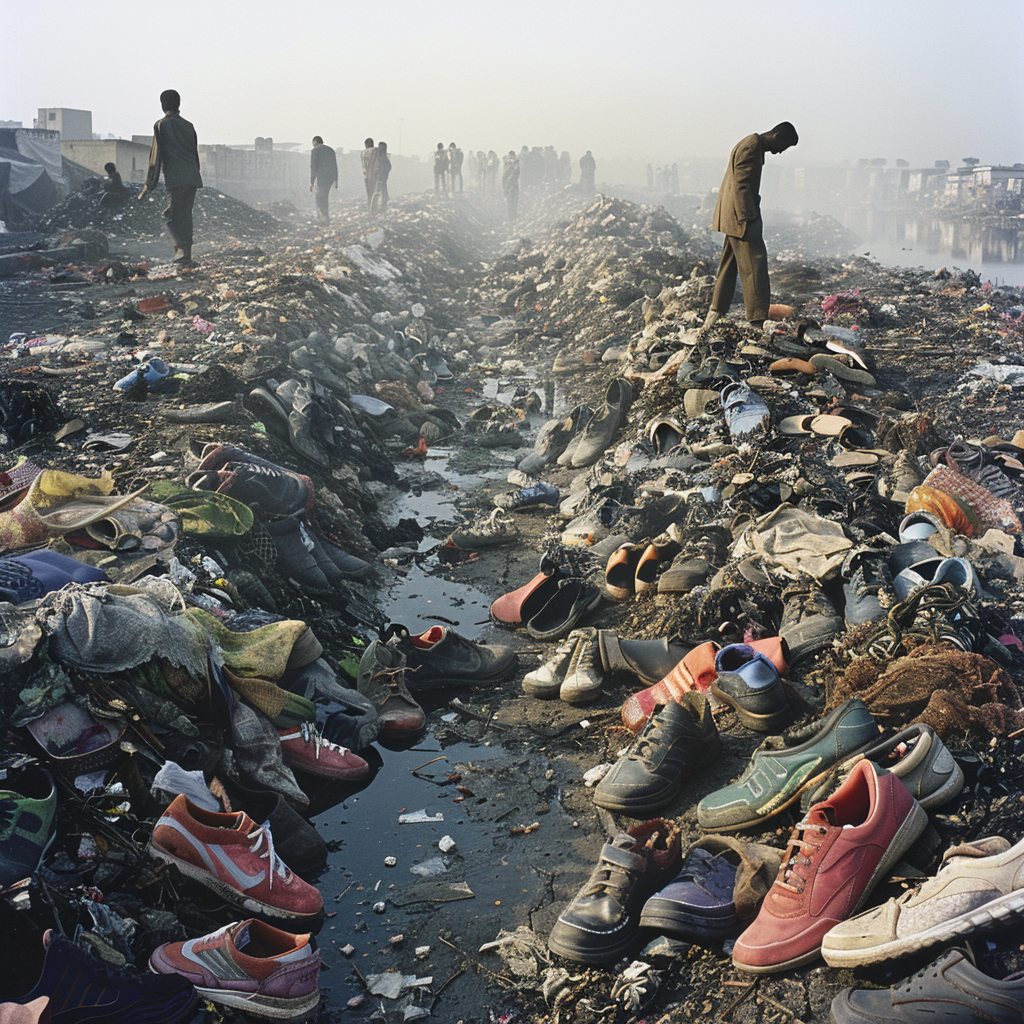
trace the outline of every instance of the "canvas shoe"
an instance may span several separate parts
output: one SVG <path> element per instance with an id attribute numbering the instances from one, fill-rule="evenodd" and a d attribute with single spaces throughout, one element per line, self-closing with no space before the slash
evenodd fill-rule
<path id="1" fill-rule="evenodd" d="M 541 699 L 552 699 L 559 696 L 559 691 L 579 642 L 591 628 L 587 627 L 571 631 L 559 645 L 552 656 L 536 669 L 526 674 L 522 682 L 522 689 L 527 695 Z"/>
<path id="2" fill-rule="evenodd" d="M 159 975 L 178 975 L 192 983 L 201 997 L 215 1003 L 243 1010 L 257 1016 L 278 1019 L 291 1019 L 314 1009 L 319 1001 L 318 980 L 321 962 L 319 951 L 313 948 L 310 934 L 295 935 L 275 928 L 255 918 L 228 925 L 210 934 L 183 942 L 166 943 L 155 949 L 149 960 L 150 970 Z"/>
<path id="3" fill-rule="evenodd" d="M 851 755 L 867 748 L 879 739 L 879 727 L 865 704 L 857 698 L 842 704 L 820 720 L 779 737 L 770 737 L 755 751 L 747 768 L 736 782 L 703 798 L 697 806 L 698 822 L 707 831 L 731 831 L 751 827 L 773 817 L 798 800 L 801 793 L 820 783 L 830 768 Z"/>
<path id="4" fill-rule="evenodd" d="M 511 543 L 521 538 L 520 529 L 513 518 L 497 507 L 488 517 L 471 525 L 453 531 L 448 539 L 458 547 L 471 550 Z"/>
<path id="5" fill-rule="evenodd" d="M 679 831 L 675 825 L 661 818 L 634 826 L 604 845 L 592 874 L 559 916 L 549 936 L 548 945 L 551 951 L 573 961 L 595 964 L 612 963 L 629 950 L 637 934 L 640 915 L 645 901 L 677 874 L 681 863 Z"/>
<path id="6" fill-rule="evenodd" d="M 587 628 L 579 631 L 580 635 L 559 690 L 559 698 L 567 703 L 576 704 L 588 703 L 600 697 L 603 674 L 597 630 L 593 628 Z"/>
<path id="7" fill-rule="evenodd" d="M 876 885 L 888 874 L 928 825 L 927 814 L 893 774 L 879 775 L 872 762 L 862 760 L 831 799 L 814 805 L 792 833 L 780 871 L 755 920 L 738 938 L 733 949 L 733 964 L 742 970 L 757 973 L 772 973 L 806 964 L 819 956 L 823 938 L 830 929 L 858 911 Z"/>
<path id="8" fill-rule="evenodd" d="M 295 875 L 275 852 L 270 834 L 243 812 L 225 813 L 206 811 L 179 794 L 158 820 L 148 845 L 148 852 L 156 858 L 176 866 L 183 875 L 209 888 L 229 904 L 251 912 L 283 919 L 314 917 L 322 911 L 324 901 L 318 890 Z"/>
<path id="9" fill-rule="evenodd" d="M 941 1024 L 1016 1024 L 1024 1019 L 1024 977 L 1016 976 L 1003 980 L 988 977 L 974 966 L 964 949 L 951 949 L 913 975 L 888 989 L 843 989 L 831 1002 L 831 1019 L 834 1024 Z"/>
<path id="10" fill-rule="evenodd" d="M 283 761 L 288 767 L 314 775 L 331 779 L 352 780 L 364 778 L 369 772 L 369 766 L 367 762 L 349 749 L 326 740 L 315 724 L 303 721 L 293 728 L 278 731 Z"/>
<path id="11" fill-rule="evenodd" d="M 915 890 L 911 890 L 832 929 L 825 937 L 822 949 L 826 962 L 833 966 L 857 966 L 895 958 L 970 934 L 984 927 L 1010 923 L 1024 913 L 1024 839 L 1013 846 L 1003 837 L 990 837 L 953 846 L 945 852 L 939 871 Z"/>

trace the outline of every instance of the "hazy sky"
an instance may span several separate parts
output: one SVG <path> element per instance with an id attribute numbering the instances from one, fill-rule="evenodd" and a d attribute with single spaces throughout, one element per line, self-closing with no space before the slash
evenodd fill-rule
<path id="1" fill-rule="evenodd" d="M 576 156 L 589 147 L 598 159 L 630 156 L 658 162 L 697 156 L 722 158 L 739 138 L 788 118 L 802 135 L 799 148 L 775 159 L 798 164 L 869 157 L 904 158 L 917 165 L 974 155 L 986 163 L 1024 162 L 1024 0 L 511 0 L 365 0 L 244 0 L 142 4 L 93 0 L 0 0 L 5 55 L 0 64 L 0 118 L 31 124 L 39 106 L 91 109 L 94 132 L 124 137 L 151 132 L 161 90 L 172 86 L 182 93 L 182 114 L 195 123 L 201 143 L 251 144 L 256 135 L 307 145 L 315 133 L 337 148 L 360 148 L 365 135 L 386 139 L 392 151 L 426 156 L 438 141 L 494 150 L 551 144 Z"/>

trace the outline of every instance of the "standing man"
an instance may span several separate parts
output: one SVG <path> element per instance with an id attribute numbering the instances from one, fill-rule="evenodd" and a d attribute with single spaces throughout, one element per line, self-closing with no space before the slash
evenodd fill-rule
<path id="1" fill-rule="evenodd" d="M 196 266 L 192 259 L 193 235 L 193 209 L 196 192 L 202 185 L 196 132 L 193 125 L 180 116 L 180 94 L 175 90 L 166 90 L 160 94 L 160 104 L 165 116 L 155 123 L 146 181 L 138 196 L 140 200 L 158 184 L 162 170 L 169 199 L 163 215 L 176 250 L 181 254 L 175 261 L 183 267 Z"/>
<path id="2" fill-rule="evenodd" d="M 392 165 L 388 155 L 386 142 L 381 141 L 377 146 L 372 175 L 374 185 L 374 189 L 370 205 L 370 211 L 384 213 L 387 208 L 389 198 L 387 184 Z"/>
<path id="3" fill-rule="evenodd" d="M 507 218 L 510 224 L 514 224 L 517 218 L 518 209 L 520 178 L 520 162 L 515 152 L 511 149 L 506 159 L 502 179 L 502 186 L 507 208 Z"/>
<path id="4" fill-rule="evenodd" d="M 770 286 L 760 207 L 759 189 L 765 152 L 780 153 L 798 143 L 798 132 L 790 122 L 782 122 L 766 133 L 746 136 L 733 148 L 717 199 L 712 228 L 725 234 L 724 246 L 710 307 L 703 327 L 709 327 L 729 310 L 734 294 L 738 272 L 742 283 L 747 319 L 752 326 L 760 327 L 768 316 L 770 300 Z"/>
<path id="5" fill-rule="evenodd" d="M 436 147 L 433 159 L 433 167 L 435 183 L 435 194 L 445 193 L 447 189 L 448 156 L 444 148 L 443 143 L 439 142 Z"/>
<path id="6" fill-rule="evenodd" d="M 364 149 L 361 154 L 361 164 L 367 196 L 368 209 L 372 208 L 372 200 L 374 189 L 373 173 L 377 152 L 372 138 L 366 138 L 364 142 Z"/>
<path id="7" fill-rule="evenodd" d="M 463 152 L 453 141 L 449 146 L 448 152 L 449 174 L 449 186 L 451 194 L 455 195 L 456 189 L 456 179 L 458 182 L 458 192 L 461 193 L 463 189 L 462 165 L 463 161 Z"/>
<path id="8" fill-rule="evenodd" d="M 595 183 L 596 163 L 589 149 L 580 159 L 579 163 L 581 172 L 580 177 L 580 185 L 582 192 L 586 195 L 593 195 L 596 188 Z"/>
<path id="9" fill-rule="evenodd" d="M 310 161 L 310 191 L 313 192 L 315 186 L 315 200 L 318 223 L 329 227 L 330 219 L 328 206 L 329 192 L 332 187 L 337 188 L 338 180 L 338 170 L 335 149 L 324 144 L 320 135 L 312 138 L 312 147 Z"/>

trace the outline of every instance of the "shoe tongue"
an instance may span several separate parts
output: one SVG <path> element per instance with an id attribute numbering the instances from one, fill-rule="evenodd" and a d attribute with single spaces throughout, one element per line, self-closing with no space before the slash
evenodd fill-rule
<path id="1" fill-rule="evenodd" d="M 249 934 L 252 921 L 246 920 L 236 925 L 231 934 L 233 943 L 239 951 L 243 951 L 249 945 Z"/>
<path id="2" fill-rule="evenodd" d="M 835 808 L 826 803 L 811 808 L 807 816 L 807 820 L 810 824 L 821 827 L 836 827 L 838 823 Z"/>
<path id="3" fill-rule="evenodd" d="M 637 839 L 627 833 L 619 833 L 607 844 L 614 848 L 629 851 L 633 851 L 637 843 Z"/>
<path id="4" fill-rule="evenodd" d="M 963 843 L 952 847 L 943 854 L 943 864 L 957 857 L 982 857 L 996 855 L 1009 850 L 1011 845 L 1008 840 L 1002 837 L 987 837 L 972 843 Z"/>

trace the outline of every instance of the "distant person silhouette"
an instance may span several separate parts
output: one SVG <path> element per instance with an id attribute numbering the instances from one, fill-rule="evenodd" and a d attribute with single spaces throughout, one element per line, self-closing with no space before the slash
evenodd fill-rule
<path id="1" fill-rule="evenodd" d="M 449 188 L 453 195 L 456 191 L 456 179 L 458 182 L 458 193 L 463 192 L 463 177 L 462 172 L 463 156 L 463 152 L 453 141 L 448 148 Z"/>
<path id="2" fill-rule="evenodd" d="M 103 166 L 107 176 L 103 181 L 103 194 L 101 198 L 101 205 L 111 208 L 121 206 L 127 199 L 129 191 L 124 184 L 121 176 L 113 162 L 108 162 Z"/>
<path id="3" fill-rule="evenodd" d="M 373 193 L 370 206 L 370 211 L 384 213 L 388 205 L 388 179 L 392 166 L 388 155 L 386 142 L 378 142 L 376 156 L 374 161 L 373 176 Z"/>
<path id="4" fill-rule="evenodd" d="M 329 206 L 329 192 L 332 187 L 337 188 L 338 182 L 338 170 L 335 150 L 331 147 L 324 145 L 323 140 L 320 136 L 313 136 L 310 160 L 310 191 L 315 191 L 315 200 L 318 222 L 326 226 L 330 225 Z"/>
<path id="5" fill-rule="evenodd" d="M 507 219 L 511 225 L 517 221 L 520 184 L 520 161 L 515 152 L 510 150 L 505 162 L 502 178 L 502 188 L 506 204 Z"/>
<path id="6" fill-rule="evenodd" d="M 367 197 L 368 209 L 372 208 L 373 184 L 372 176 L 373 174 L 373 164 L 376 159 L 377 153 L 373 138 L 366 138 L 364 141 L 364 149 L 361 154 L 361 163 Z"/>
<path id="7" fill-rule="evenodd" d="M 799 137 L 791 122 L 782 122 L 768 132 L 746 136 L 733 148 L 717 199 L 712 225 L 713 230 L 722 232 L 726 235 L 710 307 L 704 326 L 709 327 L 729 310 L 735 291 L 737 272 L 742 283 L 747 321 L 759 327 L 768 316 L 770 301 L 770 284 L 760 207 L 760 180 L 766 151 L 776 155 L 797 144 Z"/>
<path id="8" fill-rule="evenodd" d="M 436 147 L 433 159 L 433 166 L 435 186 L 435 193 L 439 194 L 447 191 L 448 153 L 445 151 L 443 143 L 439 142 Z"/>
<path id="9" fill-rule="evenodd" d="M 153 137 L 146 181 L 138 196 L 141 201 L 158 184 L 162 170 L 169 199 L 163 215 L 176 250 L 181 254 L 175 261 L 183 267 L 193 267 L 193 209 L 196 192 L 202 185 L 196 132 L 192 124 L 180 116 L 180 94 L 175 90 L 166 90 L 160 94 L 160 104 L 165 116 L 154 124 Z"/>
<path id="10" fill-rule="evenodd" d="M 595 180 L 596 168 L 596 163 L 592 155 L 591 151 L 588 150 L 580 159 L 579 164 L 581 173 L 580 176 L 580 187 L 582 192 L 586 195 L 593 195 L 596 190 Z"/>

